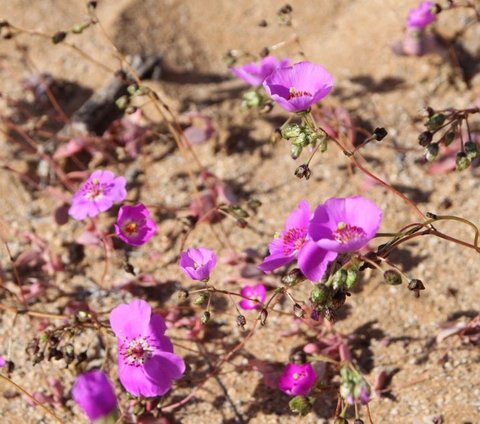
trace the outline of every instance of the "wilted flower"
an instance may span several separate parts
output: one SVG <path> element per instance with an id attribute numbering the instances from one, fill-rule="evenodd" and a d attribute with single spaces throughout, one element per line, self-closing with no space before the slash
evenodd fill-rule
<path id="1" fill-rule="evenodd" d="M 253 300 L 244 299 L 239 302 L 240 307 L 245 310 L 255 309 L 259 308 L 266 298 L 266 287 L 262 284 L 258 284 L 254 286 L 247 285 L 242 288 L 240 292 L 241 295 L 249 298 Z M 256 303 L 255 299 L 258 301 Z"/>
<path id="2" fill-rule="evenodd" d="M 99 370 L 93 370 L 77 376 L 72 391 L 72 397 L 88 417 L 91 422 L 95 421 L 112 413 L 117 407 L 117 399 L 113 387 L 106 374 Z"/>
<path id="3" fill-rule="evenodd" d="M 126 205 L 121 207 L 118 213 L 117 220 L 115 224 L 115 233 L 121 240 L 130 245 L 135 246 L 140 246 L 144 244 L 155 234 L 157 229 L 154 221 L 150 217 L 149 210 L 141 203 L 134 206 Z"/>
<path id="4" fill-rule="evenodd" d="M 263 83 L 264 88 L 269 96 L 282 107 L 289 112 L 298 112 L 307 110 L 314 104 L 318 102 L 330 92 L 333 86 L 333 81 L 332 77 L 322 66 L 314 64 L 310 62 L 304 61 L 289 67 L 279 68 L 273 71 L 271 75 L 267 77 Z"/>
<path id="5" fill-rule="evenodd" d="M 142 300 L 137 299 L 127 304 L 122 304 L 113 309 L 110 314 L 110 323 L 113 330 L 118 339 L 118 348 L 119 378 L 122 384 L 128 392 L 136 396 L 153 397 L 163 395 L 170 390 L 173 380 L 179 379 L 185 371 L 185 364 L 181 357 L 173 353 L 173 346 L 169 338 L 164 335 L 166 328 L 165 322 L 162 316 L 157 314 L 152 314 L 151 308 L 148 303 Z"/>
<path id="6" fill-rule="evenodd" d="M 215 267 L 217 260 L 215 253 L 211 250 L 206 248 L 190 248 L 180 254 L 180 262 L 179 262 L 181 270 L 191 279 L 201 281 L 207 281 L 213 268 Z"/>
<path id="7" fill-rule="evenodd" d="M 278 61 L 274 56 L 267 56 L 262 58 L 259 63 L 254 62 L 246 64 L 242 66 L 234 67 L 230 68 L 230 71 L 236 76 L 251 86 L 261 86 L 266 77 L 268 77 L 275 69 L 285 67 L 290 64 L 290 59 L 285 59 Z"/>
<path id="8" fill-rule="evenodd" d="M 311 214 L 309 205 L 307 201 L 302 200 L 294 211 L 289 216 L 286 221 L 284 231 L 270 243 L 269 248 L 270 253 L 259 266 L 258 268 L 265 272 L 270 272 L 297 259 L 299 268 L 306 277 L 312 281 L 316 281 L 320 280 L 324 273 L 329 262 L 333 261 L 337 255 L 336 253 L 327 251 L 319 247 L 316 243 L 312 241 L 308 235 L 308 230 Z"/>
<path id="9" fill-rule="evenodd" d="M 300 364 L 289 363 L 285 368 L 283 373 L 280 377 L 278 383 L 278 387 L 284 392 L 291 396 L 307 396 L 315 384 L 317 379 L 316 372 L 310 363 Z"/>
<path id="10" fill-rule="evenodd" d="M 407 20 L 407 27 L 417 29 L 423 28 L 435 21 L 436 17 L 435 12 L 434 14 L 435 7 L 434 3 L 430 1 L 423 1 L 418 7 L 410 10 Z"/>
<path id="11" fill-rule="evenodd" d="M 346 198 L 332 198 L 328 200 L 323 204 L 318 206 L 315 211 L 309 227 L 309 234 L 312 240 L 314 240 L 320 248 L 339 253 L 351 252 L 356 251 L 365 246 L 376 234 L 380 226 L 382 218 L 382 211 L 371 201 L 360 196 L 354 196 Z"/>
<path id="12" fill-rule="evenodd" d="M 88 216 L 93 217 L 107 210 L 115 203 L 123 201 L 126 197 L 126 181 L 124 177 L 116 177 L 113 172 L 106 170 L 97 170 L 91 174 L 89 178 L 81 185 L 79 189 L 72 197 L 72 203 L 69 209 L 69 215 L 77 220 L 81 220 Z"/>

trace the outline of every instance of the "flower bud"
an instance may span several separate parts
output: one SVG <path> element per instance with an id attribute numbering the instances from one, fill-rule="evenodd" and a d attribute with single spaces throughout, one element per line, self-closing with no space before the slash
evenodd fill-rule
<path id="1" fill-rule="evenodd" d="M 298 137 L 302 131 L 301 127 L 297 124 L 293 123 L 295 124 L 288 124 L 281 128 L 281 134 L 284 139 L 289 140 Z"/>
<path id="2" fill-rule="evenodd" d="M 72 33 L 76 34 L 80 34 L 86 29 L 90 26 L 90 22 L 86 22 L 88 23 L 79 24 L 75 24 L 71 29 Z"/>
<path id="3" fill-rule="evenodd" d="M 292 144 L 291 147 L 291 155 L 292 159 L 296 159 L 301 155 L 302 151 L 302 148 L 303 147 Z"/>
<path id="4" fill-rule="evenodd" d="M 206 324 L 208 323 L 211 317 L 211 315 L 209 311 L 204 311 L 201 315 L 200 319 L 201 323 L 205 325 Z"/>
<path id="5" fill-rule="evenodd" d="M 438 129 L 442 126 L 445 121 L 446 118 L 444 114 L 440 113 L 435 113 L 429 118 L 425 124 L 428 130 L 433 131 L 437 130 Z"/>
<path id="6" fill-rule="evenodd" d="M 357 268 L 349 268 L 347 271 L 347 277 L 345 283 L 345 285 L 347 289 L 351 289 L 355 286 L 358 281 L 358 277 L 359 273 Z"/>
<path id="7" fill-rule="evenodd" d="M 209 295 L 207 292 L 204 292 L 199 295 L 199 297 L 198 295 L 194 301 L 194 304 L 198 306 L 205 304 L 208 300 L 209 299 Z"/>
<path id="8" fill-rule="evenodd" d="M 334 274 L 331 280 L 331 284 L 334 290 L 343 287 L 346 281 L 347 277 L 347 271 L 344 269 L 340 269 Z"/>
<path id="9" fill-rule="evenodd" d="M 466 169 L 470 166 L 471 161 L 470 160 L 465 153 L 461 152 L 458 152 L 456 156 L 456 170 L 460 172 Z"/>
<path id="10" fill-rule="evenodd" d="M 456 131 L 450 131 L 446 133 L 444 137 L 444 142 L 445 146 L 448 146 L 454 141 L 456 133 L 454 132 Z"/>
<path id="11" fill-rule="evenodd" d="M 281 278 L 281 282 L 285 285 L 290 286 L 297 284 L 305 280 L 305 278 L 300 269 L 296 268 L 294 268 Z"/>
<path id="12" fill-rule="evenodd" d="M 394 270 L 388 270 L 384 272 L 384 279 L 386 284 L 393 285 L 399 285 L 402 283 L 402 279 L 401 275 L 398 271 Z"/>
<path id="13" fill-rule="evenodd" d="M 322 153 L 326 152 L 328 146 L 327 139 L 325 138 L 320 141 L 319 147 L 319 151 Z"/>
<path id="14" fill-rule="evenodd" d="M 348 424 L 348 420 L 344 419 L 346 418 L 341 417 L 337 417 L 334 421 L 334 424 Z"/>
<path id="15" fill-rule="evenodd" d="M 309 164 L 301 164 L 295 171 L 295 176 L 299 178 L 300 179 L 304 178 L 308 181 L 311 175 L 311 171 L 308 165 Z"/>
<path id="16" fill-rule="evenodd" d="M 117 107 L 121 110 L 125 110 L 128 106 L 130 100 L 129 100 L 128 96 L 124 95 L 116 99 L 115 103 Z"/>
<path id="17" fill-rule="evenodd" d="M 289 407 L 292 412 L 297 413 L 302 416 L 306 416 L 312 409 L 313 405 L 310 399 L 306 397 L 300 396 L 296 396 L 289 401 Z"/>
<path id="18" fill-rule="evenodd" d="M 59 31 L 52 36 L 52 40 L 53 44 L 58 44 L 64 40 L 66 38 L 67 34 L 67 33 L 63 31 Z"/>
<path id="19" fill-rule="evenodd" d="M 416 297 L 419 297 L 419 291 L 424 290 L 425 290 L 425 287 L 422 281 L 417 279 L 411 279 L 408 285 L 409 290 L 414 291 Z"/>
<path id="20" fill-rule="evenodd" d="M 388 133 L 385 128 L 381 127 L 377 127 L 373 132 L 373 138 L 378 141 L 380 141 L 384 139 L 387 135 Z"/>
<path id="21" fill-rule="evenodd" d="M 303 318 L 305 314 L 304 311 L 301 306 L 297 303 L 295 303 L 293 307 L 293 311 L 295 316 L 299 318 Z"/>
<path id="22" fill-rule="evenodd" d="M 425 131 L 421 133 L 418 138 L 419 144 L 424 147 L 428 146 L 432 140 L 433 138 L 433 133 L 429 131 Z"/>
<path id="23" fill-rule="evenodd" d="M 468 159 L 471 161 L 478 157 L 480 153 L 478 149 L 478 147 L 476 143 L 472 141 L 469 141 L 464 144 L 464 151 Z"/>
<path id="24" fill-rule="evenodd" d="M 431 162 L 435 160 L 439 153 L 439 143 L 437 142 L 438 143 L 433 143 L 429 145 L 428 146 L 425 154 L 427 161 Z"/>
<path id="25" fill-rule="evenodd" d="M 246 319 L 244 315 L 238 315 L 236 319 L 236 322 L 238 326 L 243 328 L 246 324 Z"/>
<path id="26" fill-rule="evenodd" d="M 243 99 L 242 106 L 246 107 L 247 108 L 256 108 L 260 107 L 262 103 L 262 99 L 261 95 L 254 90 L 250 90 L 243 94 Z"/>
<path id="27" fill-rule="evenodd" d="M 318 283 L 320 284 L 315 285 L 310 295 L 310 297 L 313 303 L 317 305 L 322 306 L 326 305 L 330 302 L 332 295 L 332 291 L 331 287 L 324 285 L 326 284 Z"/>
<path id="28" fill-rule="evenodd" d="M 266 323 L 266 320 L 268 316 L 268 311 L 266 309 L 262 309 L 261 313 L 260 314 L 260 322 L 263 327 Z"/>
<path id="29" fill-rule="evenodd" d="M 344 291 L 340 290 L 336 291 L 333 295 L 330 303 L 330 307 L 334 310 L 336 310 L 340 308 L 345 303 L 346 299 L 346 295 Z"/>

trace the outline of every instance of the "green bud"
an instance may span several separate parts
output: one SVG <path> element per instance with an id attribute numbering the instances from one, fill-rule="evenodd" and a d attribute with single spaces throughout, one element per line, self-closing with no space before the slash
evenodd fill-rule
<path id="1" fill-rule="evenodd" d="M 327 140 L 326 138 L 325 138 L 321 140 L 319 146 L 319 151 L 322 153 L 326 152 L 328 147 Z"/>
<path id="2" fill-rule="evenodd" d="M 129 100 L 128 96 L 125 95 L 120 97 L 115 101 L 116 106 L 121 110 L 125 110 L 128 106 L 129 102 Z"/>
<path id="3" fill-rule="evenodd" d="M 445 146 L 448 146 L 454 141 L 456 133 L 454 132 L 456 131 L 450 131 L 446 133 L 444 137 L 444 142 Z"/>
<path id="4" fill-rule="evenodd" d="M 313 405 L 310 399 L 306 397 L 300 396 L 296 396 L 289 401 L 289 406 L 291 411 L 298 414 L 302 416 L 306 416 L 312 410 L 313 406 Z"/>
<path id="5" fill-rule="evenodd" d="M 347 289 L 351 289 L 355 286 L 358 281 L 358 279 L 359 273 L 357 268 L 353 267 L 347 270 L 347 277 L 345 283 L 345 285 Z"/>
<path id="6" fill-rule="evenodd" d="M 203 292 L 198 296 L 197 296 L 193 303 L 198 306 L 205 304 L 208 301 L 209 297 L 209 293 L 205 292 Z"/>
<path id="7" fill-rule="evenodd" d="M 428 146 L 426 149 L 426 155 L 425 153 L 426 159 L 430 162 L 431 162 L 435 160 L 439 153 L 439 143 L 437 142 L 438 143 L 433 143 L 429 145 Z"/>
<path id="8" fill-rule="evenodd" d="M 394 270 L 388 270 L 384 272 L 384 279 L 386 284 L 393 285 L 399 285 L 402 283 L 402 279 L 401 275 L 398 271 Z"/>
<path id="9" fill-rule="evenodd" d="M 342 417 L 337 417 L 334 422 L 334 424 L 348 424 L 348 420 Z"/>
<path id="10" fill-rule="evenodd" d="M 472 141 L 469 141 L 464 144 L 464 151 L 468 159 L 471 161 L 478 157 L 480 153 L 478 147 L 476 143 Z"/>
<path id="11" fill-rule="evenodd" d="M 285 285 L 290 286 L 297 284 L 305 280 L 305 276 L 302 273 L 298 268 L 294 268 L 281 278 L 281 282 Z"/>
<path id="12" fill-rule="evenodd" d="M 261 106 L 262 104 L 262 98 L 259 93 L 258 93 L 254 90 L 252 90 L 245 93 L 244 92 L 242 106 L 246 107 L 247 108 L 257 108 Z"/>
<path id="13" fill-rule="evenodd" d="M 127 91 L 129 94 L 133 96 L 137 90 L 138 88 L 138 86 L 136 84 L 132 84 L 127 87 Z"/>
<path id="14" fill-rule="evenodd" d="M 438 128 L 442 126 L 445 121 L 446 118 L 444 114 L 440 113 L 435 113 L 429 118 L 425 124 L 428 130 L 433 131 L 437 130 Z"/>
<path id="15" fill-rule="evenodd" d="M 296 137 L 291 139 L 292 145 L 294 145 L 302 147 L 306 147 L 309 143 L 307 139 L 307 134 L 303 132 L 302 132 Z"/>
<path id="16" fill-rule="evenodd" d="M 249 216 L 249 214 L 243 209 L 240 206 L 236 205 L 230 205 L 228 208 L 228 212 L 229 212 L 237 218 L 248 218 Z"/>
<path id="17" fill-rule="evenodd" d="M 209 311 L 204 311 L 201 315 L 200 319 L 201 323 L 205 325 L 206 324 L 208 323 L 211 317 L 211 315 Z"/>
<path id="18" fill-rule="evenodd" d="M 297 124 L 293 123 L 295 124 L 288 124 L 281 128 L 281 134 L 284 139 L 289 140 L 295 138 L 296 138 L 300 135 L 302 131 L 301 127 Z"/>
<path id="19" fill-rule="evenodd" d="M 419 144 L 424 147 L 428 146 L 431 142 L 433 137 L 433 133 L 428 131 L 425 131 L 421 133 L 418 138 Z"/>
<path id="20" fill-rule="evenodd" d="M 75 34 L 79 34 L 81 33 L 90 26 L 90 22 L 86 22 L 88 23 L 76 24 L 72 27 L 71 32 Z"/>
<path id="21" fill-rule="evenodd" d="M 471 162 L 470 160 L 465 153 L 461 152 L 458 152 L 456 156 L 456 170 L 460 172 L 463 171 L 469 167 Z"/>
<path id="22" fill-rule="evenodd" d="M 294 159 L 296 159 L 301 155 L 302 151 L 303 150 L 301 146 L 299 146 L 292 144 L 291 149 L 291 157 Z"/>
<path id="23" fill-rule="evenodd" d="M 332 295 L 332 291 L 331 287 L 325 285 L 325 284 L 320 283 L 316 285 L 315 285 L 310 295 L 310 297 L 313 303 L 317 305 L 322 306 L 327 305 L 331 300 Z"/>
<path id="24" fill-rule="evenodd" d="M 339 269 L 333 276 L 331 280 L 331 284 L 334 290 L 342 287 L 345 285 L 347 278 L 347 271 L 344 269 Z"/>

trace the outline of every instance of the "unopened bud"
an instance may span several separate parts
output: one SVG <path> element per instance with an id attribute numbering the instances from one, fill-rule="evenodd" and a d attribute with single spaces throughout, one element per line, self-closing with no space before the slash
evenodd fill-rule
<path id="1" fill-rule="evenodd" d="M 325 285 L 325 284 L 320 283 L 316 285 L 315 285 L 311 293 L 310 297 L 313 303 L 317 305 L 322 306 L 326 305 L 330 302 L 332 295 L 332 291 L 331 287 Z"/>
<path id="2" fill-rule="evenodd" d="M 124 95 L 116 99 L 115 103 L 117 107 L 121 110 L 125 110 L 128 106 L 129 102 L 129 97 L 125 95 Z"/>
<path id="3" fill-rule="evenodd" d="M 308 165 L 309 164 L 301 164 L 295 171 L 295 176 L 299 178 L 300 179 L 304 178 L 308 181 L 311 175 L 311 171 Z"/>
<path id="4" fill-rule="evenodd" d="M 349 268 L 347 271 L 347 277 L 345 283 L 346 288 L 348 289 L 352 289 L 356 284 L 358 280 L 358 277 L 359 273 L 357 268 Z"/>
<path id="5" fill-rule="evenodd" d="M 331 281 L 333 289 L 337 289 L 342 287 L 345 285 L 347 277 L 347 271 L 344 269 L 339 269 L 333 276 Z"/>
<path id="6" fill-rule="evenodd" d="M 238 205 L 230 205 L 227 210 L 228 210 L 228 212 L 235 216 L 237 218 L 248 218 L 249 216 L 248 212 L 247 212 Z"/>
<path id="7" fill-rule="evenodd" d="M 345 303 L 346 299 L 346 295 L 344 291 L 340 290 L 333 294 L 330 304 L 330 306 L 333 310 L 337 310 L 338 309 Z"/>
<path id="8" fill-rule="evenodd" d="M 456 170 L 460 172 L 463 171 L 469 167 L 471 162 L 467 156 L 464 152 L 458 152 L 456 156 Z"/>
<path id="9" fill-rule="evenodd" d="M 72 27 L 71 32 L 75 34 L 79 34 L 81 33 L 90 26 L 90 22 L 86 23 L 80 24 L 76 24 Z"/>
<path id="10" fill-rule="evenodd" d="M 64 40 L 66 38 L 67 34 L 67 33 L 63 31 L 59 31 L 52 36 L 52 40 L 53 44 L 58 44 Z"/>
<path id="11" fill-rule="evenodd" d="M 238 315 L 236 319 L 236 322 L 238 326 L 243 328 L 246 324 L 246 319 L 244 315 Z"/>
<path id="12" fill-rule="evenodd" d="M 297 284 L 305 280 L 305 277 L 302 272 L 298 268 L 294 268 L 289 272 L 281 278 L 282 285 L 283 284 L 289 286 Z"/>
<path id="13" fill-rule="evenodd" d="M 428 146 L 426 150 L 425 156 L 428 161 L 431 162 L 435 160 L 439 153 L 439 143 L 433 143 L 429 145 Z"/>
<path id="14" fill-rule="evenodd" d="M 472 141 L 469 141 L 464 144 L 464 151 L 468 159 L 471 161 L 475 159 L 479 156 L 480 153 L 478 147 L 476 143 Z"/>
<path id="15" fill-rule="evenodd" d="M 305 314 L 304 311 L 301 306 L 297 303 L 295 303 L 293 307 L 293 311 L 295 316 L 299 318 L 303 318 Z"/>
<path id="16" fill-rule="evenodd" d="M 326 152 L 328 146 L 327 139 L 325 138 L 321 140 L 319 144 L 319 151 L 322 153 Z"/>
<path id="17" fill-rule="evenodd" d="M 373 133 L 373 138 L 378 141 L 380 141 L 384 139 L 387 135 L 388 133 L 385 128 L 381 127 L 376 127 Z"/>
<path id="18" fill-rule="evenodd" d="M 209 293 L 205 292 L 204 292 L 197 296 L 193 303 L 198 306 L 205 304 L 208 301 L 209 297 Z"/>
<path id="19" fill-rule="evenodd" d="M 295 124 L 288 124 L 282 127 L 281 130 L 281 134 L 284 139 L 289 140 L 298 137 L 302 131 L 300 126 L 299 125 L 294 123 Z"/>
<path id="20" fill-rule="evenodd" d="M 292 159 L 296 159 L 301 155 L 302 151 L 303 150 L 301 146 L 293 145 L 292 143 L 291 148 L 291 155 Z"/>
<path id="21" fill-rule="evenodd" d="M 428 130 L 433 131 L 434 131 L 438 129 L 442 126 L 445 121 L 446 118 L 444 114 L 440 113 L 435 113 L 427 120 L 426 124 L 425 124 Z"/>
<path id="22" fill-rule="evenodd" d="M 409 290 L 414 291 L 417 297 L 419 296 L 419 291 L 424 290 L 425 290 L 425 287 L 422 281 L 418 279 L 411 279 L 408 285 Z"/>
<path id="23" fill-rule="evenodd" d="M 334 420 L 334 424 L 348 424 L 348 420 L 342 417 L 338 417 Z"/>
<path id="24" fill-rule="evenodd" d="M 206 324 L 208 323 L 211 317 L 211 315 L 209 311 L 204 311 L 201 315 L 200 319 L 201 323 L 205 325 Z"/>
<path id="25" fill-rule="evenodd" d="M 300 396 L 296 396 L 290 400 L 289 403 L 289 407 L 291 411 L 300 415 L 301 416 L 306 416 L 312 410 L 313 406 L 313 405 L 310 399 L 306 397 Z"/>
<path id="26" fill-rule="evenodd" d="M 433 133 L 429 131 L 425 131 L 420 134 L 418 138 L 419 144 L 424 147 L 428 146 L 431 142 L 433 138 Z"/>
<path id="27" fill-rule="evenodd" d="M 388 270 L 384 272 L 384 279 L 386 284 L 393 285 L 399 285 L 402 283 L 402 279 L 401 275 L 398 271 L 394 270 Z"/>
<path id="28" fill-rule="evenodd" d="M 261 313 L 260 314 L 260 322 L 263 327 L 266 323 L 266 320 L 268 316 L 268 311 L 266 309 L 262 309 Z"/>
<path id="29" fill-rule="evenodd" d="M 79 322 L 83 323 L 87 321 L 91 318 L 91 314 L 89 312 L 85 311 L 78 311 L 76 315 L 76 319 L 77 318 Z"/>
<path id="30" fill-rule="evenodd" d="M 454 131 L 450 131 L 446 133 L 444 137 L 444 142 L 445 146 L 448 146 L 454 141 L 456 133 Z"/>

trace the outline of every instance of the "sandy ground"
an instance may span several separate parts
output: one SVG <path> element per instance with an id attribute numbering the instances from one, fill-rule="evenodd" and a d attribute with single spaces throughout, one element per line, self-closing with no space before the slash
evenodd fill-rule
<path id="1" fill-rule="evenodd" d="M 414 161 L 422 154 L 415 140 L 422 127 L 417 117 L 424 106 L 467 108 L 479 94 L 479 75 L 472 77 L 471 88 L 448 82 L 449 66 L 436 55 L 417 59 L 393 56 L 390 46 L 400 35 L 407 10 L 416 2 L 387 0 L 290 1 L 294 11 L 292 27 L 277 26 L 275 12 L 283 3 L 275 0 L 233 2 L 225 0 L 192 1 L 146 0 L 100 0 L 97 12 L 105 30 L 123 53 L 162 53 L 166 70 L 163 79 L 154 85 L 176 111 L 199 110 L 216 120 L 219 137 L 195 148 L 204 166 L 237 188 L 241 202 L 255 196 L 264 203 L 252 222 L 269 235 L 263 237 L 225 221 L 223 225 L 237 251 L 250 247 L 264 247 L 292 208 L 303 198 L 315 205 L 330 197 L 359 194 L 362 176 L 349 176 L 344 156 L 332 146 L 327 153 L 314 159 L 312 180 L 297 180 L 292 174 L 297 165 L 289 156 L 287 143 L 269 144 L 272 131 L 286 116 L 278 107 L 267 119 L 239 112 L 241 83 L 231 78 L 222 57 L 229 48 L 258 53 L 265 47 L 287 42 L 272 52 L 298 60 L 304 57 L 324 65 L 335 77 L 335 89 L 324 104 L 345 106 L 359 122 L 370 128 L 384 125 L 390 136 L 382 143 L 365 148 L 370 169 L 413 198 L 421 210 L 458 215 L 479 223 L 478 170 L 472 173 L 430 175 Z M 370 403 L 374 423 L 403 423 L 428 424 L 441 415 L 444 423 L 480 423 L 480 355 L 478 348 L 461 344 L 457 336 L 435 343 L 440 324 L 450 318 L 466 319 L 477 314 L 480 295 L 478 254 L 442 240 L 425 238 L 406 246 L 394 256 L 410 276 L 424 280 L 427 289 L 418 300 L 404 287 L 384 287 L 374 273 L 349 300 L 346 316 L 336 324 L 341 332 L 354 334 L 359 340 L 355 353 L 370 382 L 383 369 L 398 370 L 393 378 L 391 398 L 375 399 Z M 0 90 L 14 97 L 22 95 L 19 79 L 40 70 L 96 91 L 111 75 L 63 45 L 55 46 L 38 36 L 20 36 L 15 43 L 28 46 L 28 64 L 22 63 L 22 57 L 12 40 L 0 42 Z M 314 413 L 300 420 L 288 413 L 287 397 L 264 386 L 257 372 L 232 372 L 228 366 L 220 378 L 239 414 L 250 423 L 326 422 L 333 416 L 335 405 L 325 400 L 317 400 Z M 14 251 L 20 249 L 13 234 L 24 228 L 36 229 L 59 252 L 62 240 L 71 240 L 81 229 L 72 223 L 58 229 L 50 220 L 54 204 L 47 196 L 31 196 L 12 174 L 0 170 L 0 214 L 7 223 Z M 166 148 L 160 142 L 147 145 L 147 160 L 140 199 L 146 202 L 162 202 L 170 207 L 185 207 L 191 187 L 185 177 L 188 164 L 177 152 L 156 161 Z M 63 376 L 68 387 L 73 375 L 50 362 L 33 369 L 23 353 L 33 330 L 28 318 L 7 313 L 0 316 L 0 354 L 15 353 L 16 370 L 12 378 L 30 391 L 48 388 L 47 376 Z M 1 0 L 2 16 L 17 26 L 52 34 L 86 18 L 83 2 L 69 0 Z M 290 327 L 290 318 L 273 314 L 265 328 L 259 330 L 233 362 L 241 366 L 250 354 L 267 361 L 285 362 L 291 349 L 303 343 L 300 337 L 281 337 L 282 329 Z M 197 399 L 175 413 L 175 419 L 183 423 L 209 423 L 234 422 L 234 411 L 215 379 L 210 381 L 200 392 Z M 176 253 L 167 251 L 167 232 L 179 224 L 166 217 L 152 246 L 140 249 L 133 259 L 134 265 L 165 283 L 179 279 L 188 285 L 171 262 Z M 394 231 L 417 219 L 407 205 L 377 185 L 364 194 L 376 201 L 384 211 L 383 231 Z M 38 423 L 51 421 L 19 397 L 0 397 L 1 423 Z M 70 41 L 114 70 L 119 65 L 114 53 L 97 26 Z M 226 252 L 206 226 L 197 229 L 190 242 Z M 232 311 L 217 315 L 230 342 L 239 339 Z M 447 34 L 451 27 L 462 25 L 461 13 L 440 16 L 440 25 Z M 65 282 L 66 275 L 57 275 L 53 280 L 64 287 L 75 284 L 91 286 L 91 281 L 80 274 Z M 127 277 L 118 259 L 108 274 L 108 285 Z M 117 303 L 129 297 L 117 292 L 108 298 L 91 300 L 99 308 Z M 444 231 L 470 240 L 471 234 L 459 225 L 441 225 Z M 480 37 L 477 28 L 467 37 L 467 47 L 478 54 Z M 10 161 L 8 141 L 0 137 L 2 161 Z M 92 262 L 101 257 L 101 251 L 91 250 L 86 255 Z M 66 422 L 81 422 L 65 411 L 59 410 Z M 219 282 L 230 270 L 220 266 L 217 277 Z M 24 167 L 22 156 L 12 159 L 12 166 Z M 151 250 L 163 252 L 160 260 L 152 260 Z M 7 257 L 2 249 L 1 266 L 8 267 Z M 178 388 L 178 396 L 188 394 L 189 387 Z M 221 349 L 217 339 L 207 348 Z M 97 265 L 86 271 L 88 276 L 95 275 Z M 12 391 L 0 383 L 1 391 Z M 267 27 L 257 25 L 265 18 Z M 392 147 L 406 150 L 402 155 Z"/>

